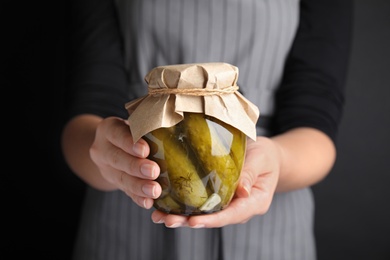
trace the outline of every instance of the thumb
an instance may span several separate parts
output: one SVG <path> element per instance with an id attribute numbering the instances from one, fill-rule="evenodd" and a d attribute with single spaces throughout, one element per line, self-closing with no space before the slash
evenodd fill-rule
<path id="1" fill-rule="evenodd" d="M 249 197 L 253 186 L 252 176 L 249 171 L 248 171 L 244 169 L 241 172 L 239 182 L 236 191 L 236 196 L 239 197 L 244 198 Z"/>

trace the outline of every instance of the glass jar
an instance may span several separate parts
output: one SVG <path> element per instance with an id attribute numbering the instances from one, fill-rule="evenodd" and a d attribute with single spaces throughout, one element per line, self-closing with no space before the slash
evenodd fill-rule
<path id="1" fill-rule="evenodd" d="M 205 214 L 218 211 L 226 207 L 230 202 L 235 192 L 242 167 L 244 162 L 246 147 L 246 135 L 236 128 L 213 117 L 200 113 L 185 112 L 183 120 L 171 127 L 156 129 L 143 136 L 150 146 L 150 154 L 148 158 L 158 163 L 160 167 L 160 175 L 157 180 L 162 188 L 162 194 L 154 203 L 154 207 L 164 212 L 172 214 L 191 215 Z"/>
<path id="2" fill-rule="evenodd" d="M 154 207 L 164 212 L 172 214 L 191 215 L 207 214 L 224 209 L 230 202 L 234 195 L 242 167 L 244 162 L 247 137 L 256 140 L 256 122 L 259 116 L 259 109 L 242 95 L 237 84 L 238 76 L 238 67 L 222 62 L 213 62 L 209 63 L 177 64 L 154 67 L 145 77 L 149 94 L 128 102 L 125 106 L 129 114 L 128 122 L 134 143 L 143 137 L 148 143 L 151 149 L 149 158 L 160 165 L 160 174 L 157 180 L 162 186 L 162 195 L 154 201 Z"/>

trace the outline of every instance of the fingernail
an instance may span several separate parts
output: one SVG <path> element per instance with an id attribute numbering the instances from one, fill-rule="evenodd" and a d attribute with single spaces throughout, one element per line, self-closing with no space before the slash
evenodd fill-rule
<path id="1" fill-rule="evenodd" d="M 143 184 L 142 190 L 145 194 L 145 195 L 149 196 L 153 198 L 155 198 L 155 186 L 151 184 L 145 184 L 144 186 Z"/>
<path id="2" fill-rule="evenodd" d="M 167 228 L 175 228 L 180 227 L 183 225 L 180 223 L 175 223 L 169 226 L 166 225 Z"/>
<path id="3" fill-rule="evenodd" d="M 248 180 L 243 180 L 243 181 L 242 185 L 245 190 L 249 196 L 250 193 L 251 187 L 251 186 Z"/>
<path id="4" fill-rule="evenodd" d="M 145 157 L 145 146 L 139 143 L 135 143 L 133 146 L 133 152 L 140 157 Z"/>
<path id="5" fill-rule="evenodd" d="M 146 177 L 153 179 L 156 177 L 156 167 L 153 165 L 146 163 L 142 165 L 141 164 L 141 168 L 140 170 L 142 174 Z"/>
<path id="6" fill-rule="evenodd" d="M 203 224 L 198 224 L 194 226 L 191 228 L 200 229 L 198 228 L 203 228 L 206 226 Z"/>
<path id="7" fill-rule="evenodd" d="M 164 223 L 164 218 L 162 218 L 157 221 L 152 221 L 156 224 L 160 224 Z"/>
<path id="8" fill-rule="evenodd" d="M 147 208 L 147 200 L 145 199 L 143 199 L 143 206 L 146 210 Z"/>

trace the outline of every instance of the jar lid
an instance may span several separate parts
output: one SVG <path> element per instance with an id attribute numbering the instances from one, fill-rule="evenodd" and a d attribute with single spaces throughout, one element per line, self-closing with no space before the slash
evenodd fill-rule
<path id="1" fill-rule="evenodd" d="M 237 67 L 227 63 L 217 62 L 212 63 L 200 63 L 171 65 L 155 67 L 145 76 L 145 80 L 148 85 L 148 94 L 142 97 L 124 104 L 129 113 L 128 123 L 135 142 L 144 135 L 160 127 L 171 127 L 184 119 L 184 112 L 202 113 L 216 118 L 238 129 L 252 139 L 256 140 L 256 123 L 260 113 L 258 107 L 245 98 L 238 90 L 237 81 L 239 72 Z"/>

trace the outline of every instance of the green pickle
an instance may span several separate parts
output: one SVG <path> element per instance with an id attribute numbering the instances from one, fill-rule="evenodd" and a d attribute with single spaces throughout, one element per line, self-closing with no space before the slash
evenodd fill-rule
<path id="1" fill-rule="evenodd" d="M 186 215 L 194 215 L 210 213 L 223 209 L 230 203 L 235 191 L 244 161 L 246 145 L 246 135 L 237 129 L 221 121 L 203 114 L 186 112 L 183 120 L 176 125 L 168 128 L 159 128 L 145 135 L 144 138 L 152 149 L 148 158 L 157 162 L 160 167 L 160 175 L 157 180 L 162 187 L 163 193 L 154 203 L 154 207 L 167 213 Z"/>

